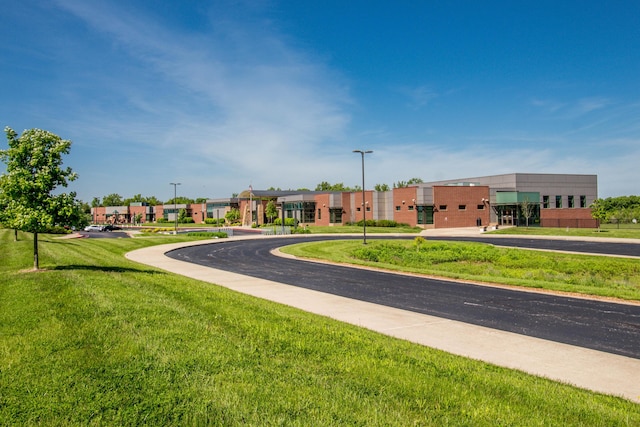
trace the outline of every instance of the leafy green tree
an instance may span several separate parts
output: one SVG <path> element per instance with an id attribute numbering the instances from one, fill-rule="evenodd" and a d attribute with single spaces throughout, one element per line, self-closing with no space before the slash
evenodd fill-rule
<path id="1" fill-rule="evenodd" d="M 412 178 L 407 181 L 397 181 L 399 182 L 393 184 L 393 188 L 404 188 L 414 184 L 424 183 L 424 182 L 421 178 L 415 177 L 413 178 Z"/>
<path id="2" fill-rule="evenodd" d="M 267 203 L 265 210 L 265 213 L 270 223 L 273 222 L 273 218 L 277 216 L 277 209 L 275 201 L 271 200 Z"/>
<path id="3" fill-rule="evenodd" d="M 608 215 L 607 206 L 606 202 L 602 199 L 596 199 L 590 206 L 591 210 L 591 214 L 592 218 L 598 220 L 598 230 L 600 230 L 600 224 L 606 220 Z"/>
<path id="4" fill-rule="evenodd" d="M 102 202 L 102 206 L 123 206 L 124 204 L 124 200 L 119 194 L 113 193 L 103 197 Z"/>
<path id="5" fill-rule="evenodd" d="M 179 210 L 178 218 L 178 222 L 183 224 L 187 222 L 187 212 L 185 208 Z"/>
<path id="6" fill-rule="evenodd" d="M 50 132 L 38 129 L 25 130 L 20 136 L 8 126 L 5 130 L 9 149 L 0 150 L 0 159 L 7 165 L 6 172 L 0 179 L 0 208 L 0 223 L 16 230 L 34 233 L 34 269 L 39 269 L 38 245 L 38 233 L 46 232 L 55 225 L 74 225 L 82 216 L 81 208 L 75 198 L 76 192 L 52 194 L 59 186 L 67 187 L 68 182 L 77 179 L 77 175 L 68 167 L 62 168 L 62 157 L 70 152 L 71 141 L 65 140 Z"/>
<path id="7" fill-rule="evenodd" d="M 377 184 L 374 186 L 374 190 L 379 192 L 388 191 L 390 190 L 390 188 L 388 184 Z"/>
<path id="8" fill-rule="evenodd" d="M 94 197 L 91 203 L 91 207 L 98 207 L 103 206 L 100 200 L 100 198 L 96 197 Z"/>
<path id="9" fill-rule="evenodd" d="M 142 194 L 137 194 L 129 198 L 123 200 L 121 206 L 125 206 L 129 206 L 134 203 L 145 203 L 150 206 L 162 205 L 162 202 L 158 200 L 155 196 L 147 197 L 140 195 Z M 121 205 L 108 205 L 111 206 L 119 206 Z"/>
<path id="10" fill-rule="evenodd" d="M 342 182 L 334 184 L 330 184 L 329 182 L 324 181 L 317 185 L 315 191 L 340 191 L 347 192 L 354 191 L 352 188 L 345 186 Z"/>
<path id="11" fill-rule="evenodd" d="M 178 196 L 178 197 L 167 200 L 164 204 L 166 205 L 179 204 L 190 204 L 194 203 L 194 200 L 187 197 L 182 196 Z"/>
<path id="12" fill-rule="evenodd" d="M 241 217 L 240 210 L 236 208 L 231 208 L 225 215 L 225 219 L 231 224 L 232 224 L 238 221 Z"/>
<path id="13" fill-rule="evenodd" d="M 162 201 L 158 199 L 154 196 L 150 196 L 145 198 L 146 201 L 149 206 L 153 206 L 162 205 L 163 203 Z"/>
<path id="14" fill-rule="evenodd" d="M 123 206 L 128 206 L 132 204 L 133 203 L 141 203 L 145 202 L 145 198 L 140 194 L 137 194 L 130 198 L 124 199 L 123 204 Z"/>

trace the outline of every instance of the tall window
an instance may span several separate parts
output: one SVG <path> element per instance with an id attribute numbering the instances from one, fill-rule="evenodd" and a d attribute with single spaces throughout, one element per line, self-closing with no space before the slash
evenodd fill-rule
<path id="1" fill-rule="evenodd" d="M 562 196 L 558 195 L 556 195 L 555 198 L 555 207 L 558 208 L 562 208 Z"/>
<path id="2" fill-rule="evenodd" d="M 331 208 L 330 211 L 330 223 L 342 223 L 342 208 Z"/>
<path id="3" fill-rule="evenodd" d="M 580 198 L 580 207 L 582 208 L 586 208 L 587 206 L 586 200 L 586 196 L 585 195 L 581 195 Z"/>
<path id="4" fill-rule="evenodd" d="M 571 208 L 575 208 L 574 196 L 573 195 L 569 195 L 568 198 L 568 207 Z"/>
<path id="5" fill-rule="evenodd" d="M 548 209 L 549 207 L 549 196 L 547 195 L 543 195 L 543 207 L 544 209 Z"/>

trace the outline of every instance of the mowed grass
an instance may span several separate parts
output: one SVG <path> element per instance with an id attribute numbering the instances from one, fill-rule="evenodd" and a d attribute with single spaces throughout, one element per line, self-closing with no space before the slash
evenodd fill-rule
<path id="1" fill-rule="evenodd" d="M 586 228 L 564 228 L 542 227 L 510 227 L 488 232 L 488 234 L 526 235 L 549 236 L 566 236 L 579 237 L 610 238 L 640 239 L 640 224 L 624 224 L 619 226 L 616 224 L 603 224 L 600 229 Z"/>
<path id="2" fill-rule="evenodd" d="M 329 260 L 335 262 L 356 264 L 398 271 L 403 271 L 443 277 L 551 290 L 640 301 L 640 260 L 633 259 L 546 252 L 496 247 L 481 243 L 468 243 L 433 241 L 426 241 L 418 247 L 414 241 L 402 240 L 391 241 L 370 239 L 366 247 L 360 241 L 330 241 L 298 244 L 281 248 L 283 252 L 302 257 Z"/>
<path id="3" fill-rule="evenodd" d="M 323 226 L 312 225 L 305 228 L 312 234 L 363 234 L 363 226 L 351 225 Z M 416 234 L 423 230 L 422 228 L 405 226 L 391 227 L 367 226 L 366 228 L 367 234 Z"/>
<path id="4" fill-rule="evenodd" d="M 626 426 L 640 425 L 640 406 L 624 399 L 592 393 L 566 385 L 422 347 L 308 313 L 130 262 L 123 257 L 127 251 L 153 244 L 177 241 L 180 236 L 133 239 L 92 239 L 60 240 L 41 235 L 40 256 L 42 271 L 32 272 L 32 242 L 29 235 L 20 234 L 20 242 L 13 242 L 13 232 L 0 229 L 0 425 L 296 425 L 300 426 L 359 425 L 365 426 L 450 425 L 486 426 L 503 425 L 581 425 Z"/>

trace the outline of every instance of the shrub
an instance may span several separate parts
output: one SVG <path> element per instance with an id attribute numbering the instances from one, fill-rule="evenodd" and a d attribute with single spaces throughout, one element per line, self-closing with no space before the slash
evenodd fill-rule
<path id="1" fill-rule="evenodd" d="M 225 219 L 223 218 L 218 218 L 220 219 L 214 218 L 206 218 L 205 220 L 205 224 L 221 226 L 225 225 Z"/>
<path id="2" fill-rule="evenodd" d="M 46 232 L 50 234 L 68 234 L 72 231 L 62 226 L 51 226 L 53 227 L 49 227 Z"/>
<path id="3" fill-rule="evenodd" d="M 201 237 L 220 238 L 226 238 L 228 237 L 227 233 L 223 232 L 191 232 L 186 234 L 187 236 L 194 237 Z"/>
<path id="4" fill-rule="evenodd" d="M 285 226 L 297 226 L 298 222 L 297 219 L 293 218 L 285 218 Z"/>

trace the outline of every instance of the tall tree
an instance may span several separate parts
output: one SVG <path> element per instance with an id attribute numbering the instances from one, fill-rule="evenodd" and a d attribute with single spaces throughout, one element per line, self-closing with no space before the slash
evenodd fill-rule
<path id="1" fill-rule="evenodd" d="M 266 215 L 269 219 L 269 223 L 273 222 L 273 218 L 275 218 L 276 217 L 278 213 L 276 204 L 274 200 L 270 200 L 267 204 L 265 209 L 265 213 Z"/>
<path id="2" fill-rule="evenodd" d="M 16 230 L 34 233 L 34 269 L 39 269 L 38 245 L 38 233 L 46 232 L 55 225 L 64 225 L 81 217 L 79 202 L 75 200 L 76 192 L 51 194 L 59 186 L 66 187 L 69 181 L 74 181 L 78 177 L 71 169 L 62 167 L 62 156 L 69 153 L 72 141 L 62 139 L 58 136 L 48 131 L 37 129 L 25 130 L 20 136 L 12 129 L 6 126 L 5 130 L 9 149 L 0 150 L 0 159 L 7 165 L 6 172 L 0 179 L 0 205 L 3 209 L 0 213 L 0 223 Z"/>
<path id="3" fill-rule="evenodd" d="M 163 203 L 162 201 L 158 199 L 154 196 L 148 196 L 150 197 L 146 197 L 146 202 L 147 202 L 149 206 L 153 206 L 162 205 Z"/>
<path id="4" fill-rule="evenodd" d="M 109 206 L 123 206 L 124 204 L 123 198 L 118 194 L 117 193 L 113 193 L 103 197 L 102 202 L 102 206 L 108 207 Z"/>
<path id="5" fill-rule="evenodd" d="M 597 199 L 590 205 L 591 211 L 591 216 L 598 221 L 598 231 L 600 231 L 600 227 L 601 223 L 607 219 L 609 213 L 607 210 L 607 204 L 605 200 L 601 199 Z"/>
<path id="6" fill-rule="evenodd" d="M 182 196 L 178 196 L 178 197 L 167 200 L 164 204 L 166 205 L 173 204 L 193 204 L 194 200 L 190 198 Z"/>
<path id="7" fill-rule="evenodd" d="M 344 185 L 342 182 L 334 184 L 330 184 L 329 182 L 325 181 L 323 181 L 316 186 L 315 191 L 341 191 L 346 192 L 353 191 L 353 189 L 349 187 Z"/>

